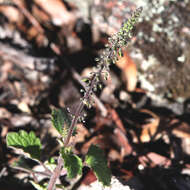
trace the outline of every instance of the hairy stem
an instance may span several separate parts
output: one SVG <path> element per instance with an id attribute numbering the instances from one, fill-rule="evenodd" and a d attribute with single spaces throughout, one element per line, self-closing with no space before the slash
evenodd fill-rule
<path id="1" fill-rule="evenodd" d="M 64 147 L 68 146 L 70 139 L 71 138 L 74 127 L 76 125 L 79 118 L 84 107 L 84 105 L 83 101 L 81 101 L 75 113 L 75 115 L 72 121 L 71 125 L 69 129 L 69 131 L 64 143 Z M 54 187 L 56 183 L 58 177 L 59 177 L 62 170 L 63 160 L 61 156 L 61 154 L 58 159 L 58 163 L 56 167 L 53 172 L 53 174 L 50 179 L 47 190 L 53 190 Z M 90 96 L 92 91 L 93 91 L 93 88 L 96 83 L 96 75 L 94 74 L 92 78 L 91 84 L 89 89 L 87 91 L 84 97 L 84 99 L 89 99 Z M 99 75 L 100 75 L 103 69 L 103 67 L 98 71 Z"/>
<path id="2" fill-rule="evenodd" d="M 81 101 L 76 111 L 70 127 L 69 130 L 68 134 L 65 140 L 64 144 L 65 148 L 68 144 L 72 135 L 74 127 L 77 123 L 78 120 L 81 115 L 81 113 L 84 107 L 84 105 L 83 101 Z M 94 74 L 92 78 L 91 84 L 90 87 L 87 91 L 83 99 L 84 99 L 88 100 L 90 96 L 92 91 L 93 91 L 93 88 L 96 83 L 96 75 Z M 99 74 L 102 72 L 103 68 L 101 68 L 99 72 Z"/>
<path id="3" fill-rule="evenodd" d="M 56 167 L 53 172 L 53 174 L 50 179 L 47 189 L 48 190 L 53 190 L 55 186 L 58 176 L 59 177 L 62 170 L 63 160 L 61 156 L 61 154 L 58 158 L 58 163 Z"/>

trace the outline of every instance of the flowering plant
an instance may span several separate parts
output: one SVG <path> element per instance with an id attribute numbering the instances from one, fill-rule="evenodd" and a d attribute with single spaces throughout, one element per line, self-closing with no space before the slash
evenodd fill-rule
<path id="1" fill-rule="evenodd" d="M 105 49 L 100 57 L 96 58 L 97 64 L 96 72 L 92 72 L 90 77 L 83 79 L 86 84 L 86 88 L 82 90 L 84 94 L 74 114 L 71 114 L 65 110 L 52 110 L 52 124 L 56 129 L 59 133 L 61 138 L 57 140 L 59 140 L 61 147 L 59 156 L 56 164 L 54 160 L 50 159 L 51 161 L 43 163 L 40 160 L 40 154 L 42 147 L 40 139 L 35 136 L 34 132 L 28 133 L 22 130 L 18 132 L 12 132 L 8 133 L 6 140 L 8 146 L 17 149 L 21 149 L 26 156 L 32 159 L 37 161 L 44 168 L 44 172 L 39 172 L 31 170 L 30 171 L 32 174 L 34 179 L 31 183 L 38 189 L 46 189 L 51 190 L 55 188 L 57 179 L 58 179 L 64 169 L 66 169 L 68 178 L 74 178 L 82 173 L 83 162 L 78 156 L 73 153 L 72 149 L 69 144 L 71 136 L 75 134 L 75 126 L 79 120 L 83 119 L 82 112 L 85 105 L 89 108 L 92 107 L 91 96 L 99 87 L 101 90 L 101 79 L 102 75 L 107 80 L 109 68 L 111 63 L 115 63 L 122 54 L 122 48 L 128 44 L 129 40 L 132 36 L 132 30 L 138 19 L 143 8 L 138 8 L 132 15 L 129 19 L 124 22 L 121 28 L 118 33 L 112 35 L 108 40 L 108 44 L 106 44 Z M 107 162 L 101 149 L 94 145 L 92 145 L 89 149 L 87 154 L 85 158 L 85 164 L 92 168 L 98 179 L 103 185 L 110 185 L 111 179 L 111 171 L 107 166 Z M 44 175 L 49 178 L 49 183 L 45 184 L 39 185 L 36 177 L 36 174 Z M 56 186 L 61 186 L 61 184 Z"/>

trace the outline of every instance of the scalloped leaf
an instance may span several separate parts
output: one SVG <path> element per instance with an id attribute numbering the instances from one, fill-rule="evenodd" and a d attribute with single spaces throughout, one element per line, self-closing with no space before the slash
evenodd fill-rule
<path id="1" fill-rule="evenodd" d="M 29 154 L 31 158 L 39 160 L 41 149 L 42 146 L 39 138 L 36 137 L 33 131 L 32 131 L 29 133 L 23 130 L 18 131 L 20 132 L 11 132 L 7 134 L 6 140 L 7 146 L 11 146 L 10 147 L 22 149 L 25 153 L 29 153 Z"/>
<path id="2" fill-rule="evenodd" d="M 64 137 L 66 136 L 69 128 L 71 124 L 71 120 L 65 108 L 64 110 L 58 109 L 59 110 L 54 109 L 53 111 L 52 109 L 52 124 L 55 128 L 60 134 L 61 135 Z"/>
<path id="3" fill-rule="evenodd" d="M 73 152 L 68 150 L 69 149 L 63 148 L 62 147 L 61 152 L 62 157 L 64 160 L 64 166 L 67 170 L 68 179 L 69 178 L 74 178 L 78 175 L 77 174 L 81 175 L 82 173 L 82 161 L 78 156 L 73 154 Z"/>
<path id="4" fill-rule="evenodd" d="M 105 186 L 109 186 L 111 182 L 111 172 L 109 168 L 107 166 L 107 162 L 105 157 L 104 156 L 103 152 L 98 146 L 92 145 L 91 145 L 86 156 L 85 161 L 88 165 L 94 171 L 96 176 L 97 176 L 98 180 L 99 181 Z"/>

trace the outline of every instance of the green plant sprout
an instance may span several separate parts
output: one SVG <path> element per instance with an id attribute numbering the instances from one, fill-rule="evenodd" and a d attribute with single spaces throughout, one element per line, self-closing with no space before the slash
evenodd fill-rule
<path id="1" fill-rule="evenodd" d="M 28 133 L 22 130 L 18 132 L 8 132 L 6 139 L 7 146 L 18 149 L 22 150 L 24 155 L 38 162 L 44 168 L 44 172 L 37 172 L 32 170 L 25 167 L 23 163 L 16 163 L 25 171 L 29 171 L 33 174 L 34 181 L 31 181 L 32 185 L 37 189 L 41 190 L 43 189 L 52 190 L 58 187 L 65 188 L 60 184 L 56 184 L 57 180 L 61 174 L 66 168 L 68 178 L 74 178 L 78 175 L 82 175 L 82 170 L 83 164 L 82 159 L 73 153 L 72 148 L 69 144 L 71 136 L 75 135 L 75 127 L 78 121 L 83 120 L 82 111 L 84 107 L 90 108 L 92 105 L 91 96 L 98 88 L 101 89 L 101 77 L 104 77 L 105 81 L 107 79 L 108 75 L 109 68 L 111 63 L 115 63 L 122 55 L 122 48 L 126 46 L 132 36 L 132 30 L 137 22 L 141 12 L 142 12 L 142 6 L 141 8 L 136 9 L 129 19 L 124 22 L 119 32 L 109 37 L 108 42 L 109 43 L 105 45 L 105 49 L 100 57 L 96 58 L 97 66 L 96 71 L 92 73 L 90 77 L 83 79 L 86 84 L 86 88 L 82 90 L 84 94 L 74 114 L 72 116 L 66 109 L 62 110 L 56 110 L 56 109 L 52 111 L 52 124 L 61 136 L 58 140 L 61 144 L 60 153 L 56 163 L 51 157 L 50 159 L 51 161 L 42 163 L 40 160 L 40 155 L 42 147 L 40 139 L 35 136 L 34 132 L 30 132 Z M 84 163 L 92 169 L 100 182 L 105 186 L 109 186 L 111 181 L 111 170 L 108 168 L 107 163 L 102 150 L 97 146 L 91 145 L 85 157 Z M 43 175 L 49 178 L 49 183 L 40 185 L 37 180 L 36 175 L 37 174 Z"/>

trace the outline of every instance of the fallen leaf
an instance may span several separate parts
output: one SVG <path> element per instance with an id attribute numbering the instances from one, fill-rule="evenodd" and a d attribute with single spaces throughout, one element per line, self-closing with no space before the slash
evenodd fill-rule
<path id="1" fill-rule="evenodd" d="M 63 25 L 63 24 L 68 25 L 72 24 L 75 19 L 73 15 L 69 12 L 64 4 L 61 0 L 35 0 L 35 1 L 44 11 L 50 15 L 53 23 L 58 26 Z"/>
<path id="2" fill-rule="evenodd" d="M 82 184 L 86 185 L 90 185 L 92 183 L 97 180 L 97 179 L 93 171 L 91 169 L 86 175 L 82 181 Z"/>
<path id="3" fill-rule="evenodd" d="M 114 149 L 110 149 L 108 156 L 109 161 L 112 161 L 121 160 L 121 155 L 118 151 Z"/>
<path id="4" fill-rule="evenodd" d="M 163 156 L 153 152 L 149 152 L 148 154 L 147 152 L 147 155 L 140 156 L 139 159 L 140 163 L 145 167 L 148 163 L 149 164 L 152 166 L 150 167 L 154 167 L 158 165 L 160 166 L 164 166 L 167 167 L 171 165 L 171 160 Z"/>
<path id="5" fill-rule="evenodd" d="M 142 130 L 140 138 L 142 142 L 149 142 L 156 133 L 158 128 L 158 126 L 160 122 L 160 118 L 154 113 L 149 110 L 144 109 L 140 110 L 141 112 L 150 114 L 152 117 L 152 119 L 150 121 L 152 122 L 142 125 Z"/>
<path id="6" fill-rule="evenodd" d="M 119 129 L 125 134 L 126 133 L 125 128 L 123 124 L 116 111 L 115 110 L 115 109 L 110 108 L 109 113 L 110 111 L 111 118 L 116 124 Z"/>
<path id="7" fill-rule="evenodd" d="M 122 57 L 118 60 L 116 64 L 117 64 L 118 67 L 122 70 L 124 79 L 125 80 L 127 84 L 126 85 L 126 89 L 130 92 L 134 91 L 136 89 L 137 79 L 137 70 L 136 65 L 129 55 L 125 50 L 123 53 L 124 54 L 123 57 Z"/>
<path id="8" fill-rule="evenodd" d="M 5 6 L 0 6 L 0 13 L 1 13 L 7 17 L 9 21 L 13 23 L 14 22 L 22 22 L 24 17 L 23 16 L 21 12 L 16 8 L 12 6 L 8 6 L 4 5 Z"/>
<path id="9" fill-rule="evenodd" d="M 31 111 L 27 103 L 23 101 L 22 101 L 18 104 L 18 108 L 23 112 L 27 113 L 31 113 Z"/>

